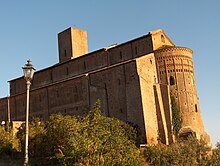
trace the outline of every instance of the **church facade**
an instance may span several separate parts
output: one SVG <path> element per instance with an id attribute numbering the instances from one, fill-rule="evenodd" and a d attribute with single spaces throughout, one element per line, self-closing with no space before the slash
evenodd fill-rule
<path id="1" fill-rule="evenodd" d="M 39 117 L 44 120 L 47 120 L 51 114 L 60 112 L 65 115 L 85 115 L 91 108 L 98 98 L 101 100 L 101 110 L 104 115 L 117 118 L 123 121 L 128 122 L 134 125 L 139 129 L 141 137 L 141 143 L 157 143 L 159 138 L 163 143 L 168 144 L 174 141 L 173 133 L 171 97 L 174 98 L 179 108 L 182 121 L 182 127 L 180 131 L 183 135 L 191 131 L 199 137 L 203 135 L 208 137 L 204 130 L 196 88 L 192 55 L 192 50 L 188 48 L 176 46 L 162 30 L 153 31 L 143 36 L 121 44 L 117 44 L 102 48 L 93 52 L 88 53 L 88 48 L 87 35 L 86 31 L 75 28 L 69 28 L 58 34 L 59 58 L 59 62 L 52 66 L 36 72 L 31 86 L 30 97 L 30 116 Z M 10 96 L 5 98 L 0 99 L 0 121 L 4 120 L 21 121 L 25 119 L 26 101 L 26 87 L 24 77 L 20 77 L 10 81 Z"/>

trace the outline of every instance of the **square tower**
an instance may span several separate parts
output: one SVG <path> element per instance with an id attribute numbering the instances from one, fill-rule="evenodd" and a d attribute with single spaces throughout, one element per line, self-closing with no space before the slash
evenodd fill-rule
<path id="1" fill-rule="evenodd" d="M 73 59 L 77 57 L 81 56 L 88 53 L 87 33 L 86 31 L 79 29 L 70 27 L 62 32 L 59 33 L 58 36 L 59 57 L 59 63 L 61 63 L 68 60 Z"/>

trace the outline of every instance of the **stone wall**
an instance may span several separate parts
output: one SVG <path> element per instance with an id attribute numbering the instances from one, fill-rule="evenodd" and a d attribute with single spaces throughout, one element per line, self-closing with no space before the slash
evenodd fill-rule
<path id="1" fill-rule="evenodd" d="M 189 48 L 175 47 L 173 43 L 165 33 L 161 30 L 151 32 L 147 35 L 121 44 L 109 46 L 87 54 L 85 44 L 87 41 L 85 32 L 70 28 L 59 35 L 59 55 L 60 63 L 42 70 L 36 72 L 31 86 L 30 97 L 30 116 L 37 116 L 46 121 L 51 114 L 60 112 L 65 115 L 85 115 L 91 108 L 98 98 L 101 100 L 101 110 L 104 115 L 117 118 L 123 121 L 131 123 L 139 129 L 139 134 L 141 137 L 140 143 L 157 143 L 158 139 L 167 144 L 173 142 L 172 125 L 172 115 L 170 103 L 170 93 L 176 98 L 183 118 L 183 127 L 190 127 L 199 134 L 205 133 L 200 112 L 193 69 L 192 52 Z M 24 120 L 26 107 L 26 86 L 23 77 L 21 77 L 10 81 L 10 111 L 12 120 Z M 7 120 L 6 114 L 7 110 L 7 100 L 4 98 L 0 100 L 0 120 Z M 84 53 L 86 55 L 79 55 Z"/>
<path id="2" fill-rule="evenodd" d="M 192 130 L 200 134 L 204 133 L 204 128 L 201 116 L 196 88 L 193 63 L 192 58 L 192 52 L 190 49 L 182 47 L 167 47 L 156 51 L 155 54 L 157 61 L 157 66 L 158 70 L 157 71 L 159 79 L 159 83 L 164 84 L 170 85 L 171 94 L 176 100 L 179 106 L 182 117 L 183 125 L 181 126 L 186 127 L 190 126 Z"/>
<path id="3" fill-rule="evenodd" d="M 0 101 L 0 123 L 3 121 L 7 121 L 8 119 L 8 99 L 6 96 L 5 98 L 1 98 Z"/>
<path id="4" fill-rule="evenodd" d="M 110 48 L 112 47 L 107 47 L 76 58 L 68 61 L 63 62 L 42 70 L 36 72 L 33 79 L 31 89 L 35 89 L 67 79 L 94 71 L 120 63 L 145 55 L 151 52 L 153 52 L 152 48 L 151 37 L 147 35 L 131 41 L 121 44 L 116 47 Z M 14 95 L 22 93 L 26 91 L 25 80 L 21 77 L 10 81 L 10 95 Z"/>

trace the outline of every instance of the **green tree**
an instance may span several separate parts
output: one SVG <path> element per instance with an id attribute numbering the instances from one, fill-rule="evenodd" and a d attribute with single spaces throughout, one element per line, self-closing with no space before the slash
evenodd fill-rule
<path id="1" fill-rule="evenodd" d="M 175 166 L 196 165 L 202 165 L 200 166 L 210 165 L 210 156 L 209 154 L 211 151 L 210 147 L 202 140 L 198 140 L 194 137 L 190 136 L 187 140 L 181 140 L 168 146 L 166 145 L 161 144 L 155 145 L 151 145 L 145 148 L 143 154 L 146 161 L 149 165 L 159 165 L 164 166 L 168 165 Z"/>
<path id="2" fill-rule="evenodd" d="M 58 114 L 50 116 L 49 121 L 44 124 L 35 121 L 30 123 L 30 141 L 29 145 L 30 155 L 33 165 L 139 165 L 139 149 L 135 146 L 136 134 L 134 129 L 126 123 L 122 122 L 115 118 L 103 117 L 100 112 L 100 101 L 97 101 L 92 110 L 84 117 L 65 116 Z M 22 134 L 18 137 L 22 140 L 23 138 Z M 22 130 L 21 133 L 25 133 Z M 35 159 L 38 162 L 34 162 Z"/>
<path id="3" fill-rule="evenodd" d="M 81 121 L 83 125 L 81 132 L 85 139 L 83 142 L 87 150 L 85 156 L 81 159 L 80 159 L 79 163 L 93 165 L 138 165 L 139 161 L 139 150 L 135 147 L 136 134 L 135 130 L 127 124 L 115 118 L 104 117 L 100 113 L 100 102 L 98 101 L 95 105 L 91 112 Z"/>
<path id="4" fill-rule="evenodd" d="M 10 131 L 6 131 L 4 126 L 0 126 L 0 155 L 1 157 L 7 155 L 11 155 L 11 154 L 13 150 L 13 137 L 11 132 Z"/>
<path id="5" fill-rule="evenodd" d="M 10 127 L 10 124 L 6 124 L 5 126 L 0 126 L 0 160 L 9 163 L 9 162 L 12 163 L 13 158 L 17 157 L 17 152 L 19 152 L 19 144 L 18 139 L 14 136 L 12 131 Z"/>
<path id="6" fill-rule="evenodd" d="M 212 163 L 209 165 L 215 166 L 219 166 L 220 164 L 220 143 L 218 142 L 216 146 L 217 147 L 212 150 L 212 154 L 210 163 Z"/>

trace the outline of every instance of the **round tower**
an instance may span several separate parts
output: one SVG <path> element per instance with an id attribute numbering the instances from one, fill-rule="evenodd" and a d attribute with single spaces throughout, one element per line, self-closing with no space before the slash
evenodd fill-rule
<path id="1" fill-rule="evenodd" d="M 182 127 L 180 132 L 187 133 L 191 132 L 192 133 L 196 133 L 196 137 L 200 137 L 201 135 L 205 135 L 203 122 L 202 121 L 198 99 L 194 74 L 194 70 L 192 56 L 192 50 L 188 48 L 182 47 L 171 46 L 167 46 L 162 48 L 155 51 L 155 56 L 157 63 L 157 68 L 158 80 L 160 84 L 165 84 L 170 85 L 170 92 L 172 97 L 175 98 L 176 103 L 178 104 L 181 115 L 182 121 Z"/>

